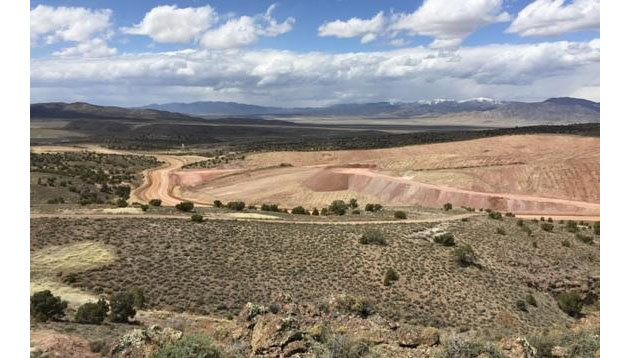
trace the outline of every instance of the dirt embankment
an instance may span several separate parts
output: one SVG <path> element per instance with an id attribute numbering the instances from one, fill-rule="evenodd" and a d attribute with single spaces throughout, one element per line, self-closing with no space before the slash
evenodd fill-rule
<path id="1" fill-rule="evenodd" d="M 304 181 L 304 185 L 314 191 L 337 191 L 348 190 L 376 196 L 385 204 L 410 205 L 419 205 L 427 207 L 440 207 L 448 202 L 457 207 L 464 206 L 476 208 L 489 208 L 496 210 L 523 213 L 561 213 L 567 215 L 599 215 L 599 204 L 559 199 L 503 193 L 487 193 L 470 191 L 422 183 L 403 178 L 395 177 L 365 169 L 348 168 L 346 169 L 325 169 L 321 171 Z"/>

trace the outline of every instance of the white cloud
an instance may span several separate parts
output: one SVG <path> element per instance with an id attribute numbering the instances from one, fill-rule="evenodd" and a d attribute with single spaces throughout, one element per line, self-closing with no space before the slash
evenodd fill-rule
<path id="1" fill-rule="evenodd" d="M 240 47 L 257 42 L 260 36 L 273 37 L 291 31 L 295 22 L 295 18 L 289 17 L 279 24 L 272 16 L 272 12 L 277 5 L 273 4 L 267 9 L 266 13 L 253 16 L 243 16 L 231 19 L 217 28 L 207 31 L 202 37 L 200 42 L 202 46 L 212 49 L 224 49 Z"/>
<path id="2" fill-rule="evenodd" d="M 322 24 L 318 29 L 318 36 L 332 36 L 340 38 L 350 38 L 360 36 L 362 37 L 361 43 L 366 43 L 375 39 L 377 34 L 378 34 L 385 30 L 386 22 L 383 12 L 380 12 L 370 19 L 364 20 L 357 18 L 352 18 L 346 21 L 336 20 Z"/>
<path id="3" fill-rule="evenodd" d="M 599 29 L 600 23 L 600 0 L 578 0 L 568 3 L 564 0 L 536 0 L 520 11 L 517 17 L 505 32 L 512 33 L 516 33 L 522 36 L 550 36 L 583 30 L 594 30 Z"/>
<path id="4" fill-rule="evenodd" d="M 509 21 L 510 15 L 502 11 L 502 0 L 451 1 L 437 0 L 426 0 L 417 10 L 410 14 L 397 15 L 392 26 L 394 30 L 402 30 L 412 35 L 429 36 L 435 38 L 432 47 L 439 48 L 454 48 L 460 45 L 463 39 L 480 27 L 491 23 Z"/>
<path id="5" fill-rule="evenodd" d="M 449 52 L 423 47 L 377 52 L 331 54 L 317 52 L 305 53 L 275 50 L 251 50 L 243 49 L 213 50 L 194 49 L 174 52 L 117 55 L 103 58 L 73 59 L 46 58 L 31 60 L 31 85 L 34 101 L 68 100 L 89 94 L 96 101 L 106 102 L 115 97 L 119 104 L 137 105 L 157 101 L 171 102 L 179 94 L 178 101 L 216 98 L 271 105 L 320 105 L 344 101 L 374 101 L 394 98 L 409 101 L 425 98 L 466 98 L 479 96 L 505 98 L 508 93 L 511 99 L 539 99 L 576 93 L 595 93 L 599 87 L 599 66 L 600 50 L 599 39 L 588 42 L 570 42 L 564 41 L 529 44 L 464 47 Z"/>
<path id="6" fill-rule="evenodd" d="M 112 11 L 108 9 L 97 9 L 93 10 L 80 7 L 55 7 L 43 5 L 39 5 L 30 11 L 30 32 L 31 46 L 36 46 L 42 38 L 47 45 L 61 41 L 66 41 L 83 42 L 100 33 L 101 34 L 109 29 L 111 25 L 110 20 Z"/>
<path id="7" fill-rule="evenodd" d="M 510 15 L 502 11 L 502 0 L 478 0 L 474 1 L 458 0 L 447 1 L 441 0 L 427 0 L 412 13 L 393 13 L 387 17 L 381 11 L 371 19 L 352 18 L 346 21 L 338 20 L 322 24 L 318 29 L 318 36 L 331 36 L 343 38 L 361 37 L 361 43 L 373 42 L 378 36 L 385 36 L 393 38 L 402 33 L 413 36 L 426 36 L 433 37 L 435 41 L 430 45 L 434 48 L 453 49 L 459 46 L 464 38 L 480 27 L 491 23 L 509 21 Z M 389 42 L 396 47 L 406 41 L 402 39 L 394 39 Z"/>
<path id="8" fill-rule="evenodd" d="M 102 39 L 98 38 L 93 39 L 80 43 L 73 47 L 69 47 L 52 53 L 53 56 L 66 57 L 73 57 L 77 56 L 88 57 L 101 57 L 112 56 L 117 53 L 117 49 L 108 47 L 106 42 Z"/>
<path id="9" fill-rule="evenodd" d="M 211 27 L 217 21 L 217 14 L 211 6 L 179 8 L 175 5 L 156 6 L 147 13 L 146 13 L 142 21 L 132 27 L 125 27 L 120 30 L 125 33 L 139 35 L 147 35 L 153 40 L 160 43 L 184 43 L 189 42 Z"/>

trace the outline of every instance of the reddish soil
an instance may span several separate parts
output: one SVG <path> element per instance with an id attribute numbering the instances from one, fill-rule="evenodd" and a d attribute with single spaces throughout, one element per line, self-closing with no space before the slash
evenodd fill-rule
<path id="1" fill-rule="evenodd" d="M 361 202 L 377 202 L 391 206 L 418 205 L 428 207 L 441 207 L 446 201 L 456 206 L 483 208 L 526 214 L 599 216 L 599 139 L 556 135 L 524 135 L 499 137 L 467 141 L 386 149 L 320 152 L 280 152 L 252 154 L 240 163 L 241 169 L 170 170 L 168 195 L 206 205 L 217 199 L 224 201 L 241 200 L 254 204 L 277 203 L 286 207 L 301 205 L 306 207 L 323 206 L 335 199 L 357 198 Z M 289 163 L 293 166 L 280 167 L 277 163 Z"/>

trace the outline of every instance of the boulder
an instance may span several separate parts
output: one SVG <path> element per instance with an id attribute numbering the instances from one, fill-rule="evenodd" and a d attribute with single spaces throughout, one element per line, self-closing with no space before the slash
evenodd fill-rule
<path id="1" fill-rule="evenodd" d="M 267 352 L 274 351 L 278 348 L 283 348 L 288 344 L 302 339 L 302 332 L 298 330 L 298 325 L 296 320 L 292 317 L 283 318 L 273 314 L 266 314 L 257 318 L 252 334 L 251 345 L 253 354 L 262 354 Z"/>
<path id="2" fill-rule="evenodd" d="M 259 305 L 248 302 L 242 309 L 238 314 L 237 321 L 248 326 L 250 329 L 254 324 L 253 319 L 257 316 L 265 314 L 269 312 L 269 308 L 263 305 Z"/>

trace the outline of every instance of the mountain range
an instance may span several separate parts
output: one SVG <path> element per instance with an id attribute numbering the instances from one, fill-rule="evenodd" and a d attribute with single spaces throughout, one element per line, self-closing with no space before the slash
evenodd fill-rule
<path id="1" fill-rule="evenodd" d="M 464 114 L 491 121 L 506 119 L 518 119 L 541 123 L 576 123 L 599 122 L 600 104 L 589 100 L 567 97 L 551 98 L 541 102 L 502 101 L 486 98 L 475 98 L 461 101 L 451 100 L 440 100 L 409 102 L 384 102 L 339 104 L 323 107 L 291 108 L 268 107 L 228 102 L 205 102 L 183 103 L 152 104 L 141 108 L 183 113 L 196 116 L 218 116 L 233 115 L 250 116 L 254 115 L 265 116 L 355 116 L 382 118 L 431 117 Z"/>
<path id="2" fill-rule="evenodd" d="M 291 120 L 291 117 L 311 117 L 328 118 L 332 121 L 337 117 L 354 117 L 367 120 L 374 119 L 395 119 L 399 122 L 409 118 L 429 124 L 480 124 L 494 126 L 511 126 L 549 124 L 599 123 L 600 104 L 589 100 L 566 97 L 548 99 L 541 102 L 532 102 L 502 101 L 485 98 L 478 98 L 461 101 L 449 100 L 439 100 L 395 103 L 387 102 L 339 104 L 324 107 L 310 108 L 290 108 L 268 107 L 228 102 L 205 102 L 156 104 L 135 108 L 100 106 L 82 102 L 72 103 L 43 103 L 31 104 L 31 118 L 105 119 L 154 120 L 202 120 L 200 117 L 217 121 L 229 119 L 230 123 L 241 121 L 246 122 L 275 119 Z"/>

